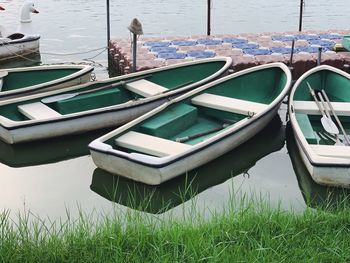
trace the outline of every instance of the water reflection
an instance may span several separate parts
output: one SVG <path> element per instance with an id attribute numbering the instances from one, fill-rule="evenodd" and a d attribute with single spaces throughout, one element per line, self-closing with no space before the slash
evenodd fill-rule
<path id="1" fill-rule="evenodd" d="M 297 147 L 296 141 L 294 136 L 292 130 L 290 123 L 287 124 L 286 133 L 287 149 L 289 153 L 292 163 L 293 168 L 297 178 L 299 186 L 306 204 L 310 207 L 315 208 L 328 209 L 333 208 L 340 205 L 347 205 L 350 195 L 350 189 L 346 189 L 335 187 L 330 187 L 321 185 L 314 182 L 304 163 L 303 162 Z"/>
<path id="2" fill-rule="evenodd" d="M 109 200 L 129 207 L 135 209 L 152 213 L 162 213 L 190 199 L 205 190 L 213 186 L 223 183 L 231 178 L 243 173 L 247 173 L 250 168 L 254 166 L 259 159 L 271 153 L 279 150 L 284 146 L 285 138 L 285 129 L 281 122 L 280 117 L 276 117 L 266 128 L 250 140 L 241 146 L 217 159 L 187 173 L 179 176 L 158 186 L 152 186 L 130 180 L 120 176 L 113 175 L 98 168 L 94 170 L 91 186 L 91 190 Z"/>
<path id="3" fill-rule="evenodd" d="M 57 162 L 83 156 L 89 154 L 89 151 L 87 145 L 93 140 L 110 131 L 110 129 L 104 129 L 86 133 L 84 134 L 59 137 L 48 140 L 44 140 L 19 144 L 10 145 L 0 141 L 0 162 L 11 167 L 22 167 L 46 164 Z"/>
<path id="4" fill-rule="evenodd" d="M 6 61 L 0 61 L 0 69 L 11 68 L 22 67 L 37 66 L 41 64 L 41 57 L 40 53 L 32 53 L 32 54 L 24 56 L 21 56 L 15 59 L 10 60 Z"/>

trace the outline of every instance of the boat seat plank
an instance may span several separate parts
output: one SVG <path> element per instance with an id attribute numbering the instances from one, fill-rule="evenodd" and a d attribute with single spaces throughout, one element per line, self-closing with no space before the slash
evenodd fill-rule
<path id="1" fill-rule="evenodd" d="M 31 103 L 18 106 L 18 110 L 24 115 L 30 119 L 35 120 L 45 119 L 50 118 L 61 116 L 62 115 L 44 104 L 40 102 L 34 102 L 36 103 Z"/>
<path id="2" fill-rule="evenodd" d="M 295 111 L 295 112 L 299 112 L 312 115 L 319 115 L 321 114 L 318 108 L 316 103 L 313 101 L 297 101 L 297 100 L 293 102 L 293 107 Z M 339 115 L 343 115 L 345 116 L 350 115 L 350 103 L 348 102 L 331 102 L 335 112 Z"/>
<path id="3" fill-rule="evenodd" d="M 129 90 L 144 97 L 149 97 L 157 95 L 162 93 L 168 90 L 168 89 L 162 86 L 147 80 L 143 79 L 135 81 L 127 83 L 126 83 L 125 87 Z"/>
<path id="4" fill-rule="evenodd" d="M 348 146 L 328 145 L 310 145 L 311 149 L 318 155 L 327 157 L 344 158 L 350 158 L 350 147 Z"/>
<path id="5" fill-rule="evenodd" d="M 153 136 L 141 133 L 131 131 L 115 139 L 116 144 L 124 148 L 160 157 L 181 153 L 192 147 L 189 145 L 185 144 Z"/>
<path id="6" fill-rule="evenodd" d="M 264 110 L 269 106 L 266 104 L 249 101 L 232 98 L 227 97 L 213 94 L 204 93 L 197 96 L 193 97 L 191 101 L 195 105 L 207 107 L 224 111 L 227 111 L 240 114 L 247 115 L 247 116 L 255 114 Z"/>

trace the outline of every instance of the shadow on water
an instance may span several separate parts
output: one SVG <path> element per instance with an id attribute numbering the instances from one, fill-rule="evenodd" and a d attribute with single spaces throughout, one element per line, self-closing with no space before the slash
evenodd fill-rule
<path id="1" fill-rule="evenodd" d="M 22 167 L 39 165 L 52 163 L 70 159 L 82 156 L 89 154 L 88 145 L 91 141 L 101 136 L 112 129 L 104 129 L 102 130 L 94 131 L 82 134 L 59 137 L 47 140 L 43 140 L 25 143 L 11 145 L 4 142 L 0 141 L 0 162 L 11 167 Z"/>
<path id="2" fill-rule="evenodd" d="M 285 145 L 285 129 L 281 122 L 281 118 L 277 116 L 266 128 L 250 140 L 239 147 L 217 159 L 187 173 L 179 176 L 158 186 L 152 186 L 130 180 L 121 176 L 113 175 L 98 168 L 94 171 L 90 188 L 99 195 L 109 200 L 134 209 L 152 213 L 162 213 L 192 198 L 196 195 L 211 187 L 222 183 L 233 177 L 243 173 L 247 173 L 250 168 L 254 166 L 259 159 L 273 152 L 280 150 Z"/>
<path id="3" fill-rule="evenodd" d="M 337 187 L 330 187 L 321 185 L 314 182 L 303 161 L 298 149 L 296 142 L 290 123 L 288 123 L 286 129 L 286 133 L 287 149 L 291 159 L 293 168 L 297 178 L 299 186 L 306 204 L 311 208 L 330 209 L 340 207 L 349 207 L 350 189 L 346 189 Z"/>
<path id="4" fill-rule="evenodd" d="M 41 57 L 40 53 L 33 53 L 28 55 L 19 57 L 14 59 L 2 61 L 0 61 L 0 69 L 13 68 L 20 67 L 24 67 L 37 66 L 41 64 Z"/>

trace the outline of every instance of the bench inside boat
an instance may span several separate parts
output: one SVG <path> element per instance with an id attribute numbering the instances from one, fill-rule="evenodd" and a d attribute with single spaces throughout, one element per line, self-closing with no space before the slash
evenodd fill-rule
<path id="1" fill-rule="evenodd" d="M 99 91 L 80 95 L 69 99 L 59 101 L 52 103 L 46 104 L 39 102 L 34 102 L 18 105 L 19 112 L 29 119 L 37 120 L 56 117 L 67 114 L 90 110 L 98 108 L 111 106 L 131 100 L 133 97 L 130 91 L 144 97 L 150 97 L 167 91 L 168 89 L 147 80 L 143 79 L 131 82 L 125 84 L 126 89 L 116 87 L 104 89 Z"/>
<path id="2" fill-rule="evenodd" d="M 245 118 L 250 117 L 257 113 L 267 109 L 268 105 L 266 104 L 241 100 L 213 94 L 204 93 L 193 97 L 185 102 L 172 105 L 161 112 L 141 123 L 132 131 L 128 131 L 115 139 L 116 146 L 128 150 L 160 157 L 181 153 L 187 151 L 193 145 L 203 140 L 216 134 L 227 127 L 228 125 L 236 123 Z M 182 138 L 203 133 L 203 135 L 186 141 L 186 143 L 177 142 Z M 213 130 L 212 134 L 205 132 Z"/>

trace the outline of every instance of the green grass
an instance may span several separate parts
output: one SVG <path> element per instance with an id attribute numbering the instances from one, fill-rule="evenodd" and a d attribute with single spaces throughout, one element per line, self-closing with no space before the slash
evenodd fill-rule
<path id="1" fill-rule="evenodd" d="M 196 212 L 185 215 L 183 220 L 168 219 L 161 221 L 153 215 L 139 213 L 129 209 L 124 215 L 117 214 L 113 217 L 107 217 L 98 223 L 90 217 L 82 214 L 76 222 L 70 219 L 64 222 L 45 222 L 37 218 L 31 221 L 29 213 L 24 216 L 19 216 L 17 224 L 9 219 L 9 212 L 5 212 L 1 215 L 0 222 L 1 241 L 0 246 L 0 262 L 7 262 L 345 262 L 350 260 L 350 209 L 342 207 L 328 212 L 320 210 L 307 209 L 302 213 L 285 212 L 279 209 L 272 209 L 265 205 L 253 205 L 252 203 L 238 209 L 229 209 L 220 214 L 213 214 L 210 219 L 206 219 Z"/>

